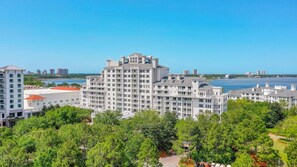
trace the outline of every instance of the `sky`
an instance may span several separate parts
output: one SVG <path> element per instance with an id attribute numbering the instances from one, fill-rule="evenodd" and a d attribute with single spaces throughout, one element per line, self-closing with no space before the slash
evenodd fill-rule
<path id="1" fill-rule="evenodd" d="M 244 73 L 248 71 L 266 70 L 270 74 L 297 73 L 297 0 L 291 0 L 148 0 L 31 0 L 0 0 L 0 66 L 12 64 L 33 71 L 54 68 L 68 68 L 70 73 L 100 73 L 105 66 L 107 59 L 119 60 L 121 56 L 127 56 L 135 52 L 158 57 L 160 64 L 169 67 L 172 73 L 180 73 L 186 70 L 198 69 L 199 73 Z"/>

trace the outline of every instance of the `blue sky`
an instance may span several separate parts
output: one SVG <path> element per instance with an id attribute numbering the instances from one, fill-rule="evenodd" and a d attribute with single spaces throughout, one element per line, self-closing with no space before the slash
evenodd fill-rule
<path id="1" fill-rule="evenodd" d="M 0 0 L 0 66 L 12 64 L 34 71 L 38 68 L 42 70 L 44 69 L 64 67 L 69 68 L 70 72 L 99 73 L 105 65 L 106 59 L 118 60 L 121 56 L 136 52 L 154 56 L 159 58 L 161 64 L 170 67 L 171 72 L 178 73 L 186 69 L 190 70 L 196 68 L 202 73 L 243 73 L 247 71 L 265 70 L 269 73 L 297 73 L 297 0 L 291 0 L 161 0 L 128 0 L 124 1 L 114 0 L 110 1 L 90 0 Z"/>

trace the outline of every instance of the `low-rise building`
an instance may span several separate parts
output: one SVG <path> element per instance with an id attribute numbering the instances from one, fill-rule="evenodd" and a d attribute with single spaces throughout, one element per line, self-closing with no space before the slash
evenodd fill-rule
<path id="1" fill-rule="evenodd" d="M 270 87 L 269 83 L 266 83 L 264 87 L 260 87 L 259 83 L 258 85 L 257 83 L 256 87 L 244 89 L 230 91 L 228 94 L 229 99 L 235 100 L 244 98 L 255 102 L 259 101 L 260 102 L 272 102 L 270 103 L 276 102 L 280 102 L 282 101 L 287 103 L 287 107 L 290 108 L 297 105 L 297 96 L 296 85 L 292 84 L 290 89 L 289 89 L 285 86 L 278 86 Z"/>
<path id="2" fill-rule="evenodd" d="M 79 95 L 80 93 L 79 88 L 71 87 L 53 87 L 55 88 L 37 89 L 33 89 L 25 90 L 24 93 L 24 103 L 25 117 L 29 117 L 34 114 L 39 112 L 42 111 L 43 107 L 48 107 L 52 105 L 54 106 L 57 105 L 61 106 L 70 105 L 78 105 L 79 103 Z"/>

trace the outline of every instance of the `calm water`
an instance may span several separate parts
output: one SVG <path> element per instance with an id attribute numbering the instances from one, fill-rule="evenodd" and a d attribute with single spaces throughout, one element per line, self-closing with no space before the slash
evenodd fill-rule
<path id="1" fill-rule="evenodd" d="M 282 78 L 255 78 L 237 79 L 228 79 L 214 80 L 209 83 L 214 86 L 219 86 L 224 88 L 225 92 L 227 92 L 230 90 L 235 90 L 254 87 L 257 85 L 255 84 L 260 84 L 260 86 L 265 86 L 265 82 L 269 82 L 270 86 L 280 85 L 285 86 L 287 86 L 287 88 L 290 88 L 292 83 L 297 85 L 297 78 L 294 78 L 284 77 Z"/>
<path id="2" fill-rule="evenodd" d="M 51 83 L 54 82 L 57 86 L 57 84 L 61 84 L 65 82 L 69 84 L 78 83 L 76 84 L 81 84 L 81 85 L 87 81 L 84 79 L 46 79 L 48 80 L 43 80 L 43 82 L 47 84 L 47 83 Z"/>
<path id="3" fill-rule="evenodd" d="M 256 84 L 260 84 L 260 86 L 264 86 L 265 84 L 265 82 L 269 82 L 270 86 L 280 85 L 289 87 L 290 89 L 291 84 L 296 84 L 297 86 L 297 78 L 293 78 L 286 77 L 282 78 L 256 78 L 236 79 L 226 79 L 214 80 L 209 83 L 214 86 L 219 86 L 224 88 L 225 92 L 227 92 L 230 90 L 236 90 L 246 88 L 256 87 Z M 85 83 L 85 79 L 50 79 L 48 80 L 44 80 L 45 83 L 50 83 L 55 82 L 56 84 L 60 84 L 64 82 L 66 82 L 69 84 L 75 83 L 80 84 L 81 84 Z"/>

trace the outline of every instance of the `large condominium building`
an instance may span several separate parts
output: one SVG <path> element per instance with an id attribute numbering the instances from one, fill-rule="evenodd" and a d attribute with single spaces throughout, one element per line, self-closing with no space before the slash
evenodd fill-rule
<path id="1" fill-rule="evenodd" d="M 184 77 L 178 76 L 176 78 L 172 79 L 174 83 L 180 82 L 180 84 L 172 84 L 170 79 L 169 68 L 159 65 L 158 58 L 154 58 L 151 56 L 146 56 L 139 53 L 134 53 L 127 57 L 123 57 L 118 61 L 107 60 L 107 65 L 100 76 L 91 76 L 87 77 L 86 83 L 81 90 L 81 105 L 98 111 L 103 110 L 121 110 L 124 116 L 132 116 L 136 112 L 141 110 L 154 109 L 162 112 L 168 109 L 168 111 L 177 111 L 180 117 L 194 116 L 194 111 L 201 112 L 205 111 L 207 109 L 212 112 L 221 113 L 226 110 L 227 96 L 222 93 L 222 88 L 211 87 L 199 78 Z M 169 108 L 167 106 L 163 107 L 156 100 L 164 94 L 158 94 L 159 85 L 164 85 L 169 84 L 165 89 L 169 89 L 169 93 L 168 97 L 172 98 L 172 104 L 175 99 L 177 104 L 187 98 L 187 103 L 191 103 L 192 107 L 186 106 L 181 106 L 186 108 L 186 115 L 184 115 L 184 108 L 181 109 L 173 107 L 173 103 Z M 190 95 L 180 96 L 173 91 L 171 93 L 171 89 L 178 89 L 183 86 L 190 87 L 192 91 L 197 90 Z M 203 98 L 203 106 L 197 104 L 199 109 L 195 108 L 197 98 L 199 103 L 199 98 Z M 203 90 L 207 93 L 202 97 Z M 220 96 L 221 100 L 217 103 L 218 100 Z M 199 83 L 195 81 L 199 79 Z M 183 96 L 183 100 L 179 99 Z M 204 101 L 206 99 L 211 101 Z M 192 100 L 194 102 L 188 102 Z"/>
<path id="2" fill-rule="evenodd" d="M 258 85 L 257 83 L 256 87 L 238 90 L 230 91 L 228 97 L 229 95 L 229 99 L 233 99 L 233 100 L 245 98 L 255 102 L 259 101 L 262 102 L 271 102 L 271 103 L 275 102 L 279 102 L 283 101 L 287 103 L 287 107 L 290 108 L 297 105 L 297 94 L 296 87 L 293 83 L 291 86 L 291 89 L 287 89 L 287 87 L 285 86 L 278 86 L 270 87 L 269 83 L 266 83 L 264 87 L 260 87 L 259 83 Z"/>
<path id="3" fill-rule="evenodd" d="M 153 108 L 161 112 L 172 111 L 178 113 L 179 118 L 191 117 L 195 117 L 196 115 L 209 112 L 210 113 L 220 114 L 227 110 L 227 94 L 222 94 L 222 87 L 216 87 L 212 86 L 205 82 L 202 78 L 196 77 L 187 77 L 180 75 L 170 75 L 167 77 L 162 79 L 154 84 L 153 101 Z"/>
<path id="4" fill-rule="evenodd" d="M 0 126 L 13 126 L 15 123 L 15 119 L 18 118 L 23 118 L 24 114 L 23 113 L 23 91 L 24 87 L 23 82 L 23 73 L 24 69 L 23 69 L 11 65 L 0 68 Z"/>

